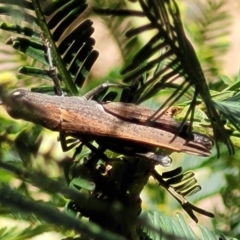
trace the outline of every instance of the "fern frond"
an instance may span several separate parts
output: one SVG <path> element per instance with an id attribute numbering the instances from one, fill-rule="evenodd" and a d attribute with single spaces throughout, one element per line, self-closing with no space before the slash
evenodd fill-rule
<path id="1" fill-rule="evenodd" d="M 130 60 L 139 49 L 140 51 L 141 44 L 140 39 L 136 36 L 130 39 L 125 36 L 125 33 L 128 29 L 133 27 L 132 20 L 125 16 L 130 13 L 126 11 L 122 12 L 118 11 L 118 15 L 120 15 L 119 17 L 113 16 L 115 15 L 107 16 L 105 14 L 101 14 L 102 12 L 101 7 L 106 7 L 106 3 L 108 7 L 108 8 L 117 9 L 127 8 L 128 4 L 124 1 L 116 1 L 114 4 L 114 1 L 109 2 L 109 1 L 100 1 L 95 0 L 94 3 L 95 4 L 93 9 L 103 20 L 106 27 L 107 27 L 111 34 L 117 44 L 122 56 L 123 62 L 124 60 L 126 65 L 129 58 Z M 103 13 L 106 13 L 104 9 Z M 135 13 L 137 13 L 136 10 Z"/>
<path id="2" fill-rule="evenodd" d="M 112 239 L 124 239 L 118 235 L 113 234 L 110 232 L 101 228 L 93 223 L 87 223 L 81 222 L 74 218 L 62 212 L 49 204 L 42 202 L 37 202 L 30 198 L 26 197 L 8 186 L 1 184 L 0 188 L 0 192 L 1 196 L 0 203 L 17 211 L 27 215 L 34 213 L 38 218 L 47 223 L 49 223 L 57 227 L 62 227 L 67 230 L 74 230 L 79 233 L 86 235 L 95 239 L 102 239 L 102 238 L 111 240 Z"/>
<path id="3" fill-rule="evenodd" d="M 10 240 L 8 239 L 15 240 L 23 239 L 25 240 L 30 239 L 44 233 L 52 230 L 50 226 L 46 225 L 41 225 L 33 226 L 35 225 L 32 225 L 20 230 L 15 227 L 5 227 L 0 229 L 0 236 L 1 240 Z"/>
<path id="4" fill-rule="evenodd" d="M 63 0 L 43 2 L 36 0 L 29 2 L 23 1 L 13 2 L 3 1 L 3 14 L 12 15 L 12 11 L 18 10 L 21 14 L 20 20 L 25 21 L 24 17 L 28 15 L 30 10 L 32 18 L 32 22 L 27 17 L 28 23 L 36 22 L 36 26 L 33 31 L 30 30 L 28 25 L 26 23 L 23 27 L 18 24 L 13 25 L 4 23 L 2 25 L 2 29 L 15 32 L 23 36 L 20 41 L 21 45 L 24 46 L 23 53 L 30 47 L 34 54 L 38 52 L 38 48 L 36 48 L 31 43 L 23 43 L 24 38 L 33 38 L 30 42 L 34 41 L 39 44 L 41 49 L 36 60 L 41 62 L 41 58 L 45 58 L 44 51 L 44 40 L 48 41 L 51 45 L 51 49 L 54 63 L 61 77 L 61 79 L 67 87 L 69 94 L 79 94 L 76 86 L 81 87 L 98 55 L 97 51 L 93 49 L 95 41 L 91 36 L 94 30 L 92 26 L 92 21 L 88 19 L 81 21 L 79 17 L 87 8 L 87 4 L 85 0 L 79 5 L 79 1 L 73 0 L 67 3 Z M 23 73 L 29 73 L 29 75 L 36 76 L 39 72 L 39 77 L 43 77 L 48 78 L 46 72 L 40 72 L 40 69 L 24 69 Z M 11 9 L 8 11 L 5 9 Z M 69 32 L 69 26 L 71 30 Z"/>
<path id="5" fill-rule="evenodd" d="M 1 0 L 0 3 L 1 4 L 3 4 L 0 7 L 0 11 L 1 15 L 5 15 L 8 16 L 13 17 L 13 21 L 26 22 L 31 25 L 34 26 L 38 25 L 37 24 L 37 19 L 35 15 L 33 6 L 31 2 L 24 0 L 20 0 L 16 1 L 12 0 Z"/>
<path id="6" fill-rule="evenodd" d="M 213 217 L 215 216 L 211 213 L 199 208 L 188 202 L 185 198 L 185 196 L 189 196 L 201 190 L 201 187 L 198 185 L 196 185 L 197 181 L 194 177 L 194 173 L 192 172 L 187 172 L 183 173 L 181 167 L 180 167 L 173 170 L 160 174 L 155 170 L 152 171 L 152 176 L 158 181 L 159 185 L 163 187 L 165 189 L 180 203 L 182 207 L 196 223 L 198 220 L 196 216 L 194 215 L 194 211 L 209 217 Z"/>
<path id="7" fill-rule="evenodd" d="M 149 213 L 144 212 L 142 215 L 142 220 L 145 225 L 141 224 L 139 231 L 140 231 L 139 235 L 141 236 L 141 239 L 161 239 L 182 240 L 191 239 L 206 240 L 204 239 L 212 240 L 219 239 L 229 240 L 232 238 L 225 238 L 222 234 L 220 238 L 219 234 L 213 232 L 204 227 L 200 226 L 199 227 L 200 236 L 197 236 L 191 228 L 187 224 L 183 218 L 181 214 L 178 213 L 174 218 L 170 218 L 159 213 L 154 211 L 155 212 L 147 212 Z M 143 218 L 144 215 L 144 220 Z"/>
<path id="8" fill-rule="evenodd" d="M 186 10 L 186 18 L 185 22 L 188 22 L 184 26 L 197 47 L 196 51 L 204 71 L 205 76 L 210 79 L 215 77 L 220 74 L 218 70 L 222 68 L 222 62 L 220 57 L 226 52 L 229 46 L 228 38 L 230 30 L 231 22 L 231 18 L 229 13 L 226 9 L 227 2 L 225 0 L 221 0 L 215 1 L 212 0 L 208 1 L 197 1 L 191 2 L 191 5 L 188 5 L 188 10 Z"/>

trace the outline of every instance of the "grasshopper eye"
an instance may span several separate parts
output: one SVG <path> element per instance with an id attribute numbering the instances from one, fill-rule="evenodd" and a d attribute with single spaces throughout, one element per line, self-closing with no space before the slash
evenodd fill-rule
<path id="1" fill-rule="evenodd" d="M 20 98 L 24 96 L 24 92 L 20 89 L 18 90 L 16 90 L 10 94 L 11 97 L 19 99 Z"/>
<path id="2" fill-rule="evenodd" d="M 12 96 L 17 96 L 21 95 L 21 92 L 17 91 L 16 91 L 12 93 Z"/>

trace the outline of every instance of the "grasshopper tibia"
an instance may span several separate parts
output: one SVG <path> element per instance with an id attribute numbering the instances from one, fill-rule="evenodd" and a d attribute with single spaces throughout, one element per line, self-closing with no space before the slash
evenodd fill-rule
<path id="1" fill-rule="evenodd" d="M 157 164 L 159 164 L 164 167 L 169 167 L 171 165 L 172 161 L 172 159 L 167 155 L 159 155 L 155 153 L 151 152 L 146 152 L 148 153 L 136 153 L 136 156 L 143 157 L 141 158 L 146 158 L 147 160 L 151 160 L 155 162 Z"/>

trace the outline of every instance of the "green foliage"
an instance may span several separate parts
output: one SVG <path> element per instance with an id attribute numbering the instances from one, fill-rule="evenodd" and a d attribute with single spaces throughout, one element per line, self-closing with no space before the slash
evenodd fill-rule
<path id="1" fill-rule="evenodd" d="M 16 50 L 22 65 L 19 72 L 28 76 L 23 83 L 23 87 L 34 86 L 32 90 L 44 93 L 55 94 L 57 85 L 56 78 L 60 79 L 60 89 L 67 95 L 79 95 L 79 88 L 87 81 L 87 89 L 95 82 L 89 73 L 99 54 L 94 48 L 95 40 L 92 36 L 94 31 L 92 17 L 100 16 L 116 42 L 123 58 L 124 66 L 121 71 L 122 77 L 115 68 L 103 78 L 112 81 L 119 81 L 120 75 L 124 82 L 132 85 L 123 89 L 104 91 L 93 98 L 99 101 L 120 101 L 148 104 L 154 97 L 161 98 L 162 107 L 171 107 L 172 115 L 175 119 L 183 122 L 190 121 L 194 132 L 201 133 L 217 140 L 217 151 L 221 150 L 221 158 L 216 161 L 215 157 L 218 153 L 213 151 L 212 157 L 200 161 L 197 157 L 184 156 L 181 163 L 182 167 L 159 173 L 152 162 L 124 156 L 110 151 L 103 142 L 89 142 L 85 140 L 79 145 L 79 139 L 66 139 L 66 145 L 71 146 L 72 156 L 54 152 L 53 146 L 44 152 L 40 148 L 48 140 L 40 127 L 18 123 L 1 116 L 0 135 L 0 214 L 6 218 L 27 222 L 29 226 L 20 230 L 13 227 L 0 229 L 0 239 L 29 239 L 48 231 L 58 232 L 70 239 L 221 239 L 227 239 L 222 235 L 218 235 L 204 227 L 199 226 L 199 235 L 193 232 L 180 214 L 170 218 L 159 211 L 145 211 L 141 214 L 141 193 L 144 187 L 151 197 L 161 198 L 167 208 L 171 203 L 159 187 L 166 189 L 193 220 L 198 221 L 194 213 L 212 217 L 212 213 L 194 206 L 185 197 L 199 192 L 189 199 L 196 202 L 220 192 L 229 211 L 224 217 L 216 210 L 215 230 L 221 229 L 223 233 L 239 237 L 239 203 L 236 197 L 239 192 L 238 186 L 239 172 L 238 150 L 235 157 L 229 158 L 218 142 L 227 143 L 229 153 L 233 152 L 229 137 L 234 145 L 240 148 L 239 131 L 239 76 L 233 80 L 225 76 L 220 76 L 218 81 L 213 83 L 214 91 L 209 90 L 199 62 L 203 63 L 208 77 L 219 73 L 218 53 L 227 50 L 228 43 L 222 40 L 228 32 L 227 24 L 229 20 L 227 11 L 221 11 L 224 1 L 208 1 L 204 3 L 195 2 L 200 12 L 199 17 L 192 22 L 200 25 L 185 24 L 198 50 L 198 58 L 190 42 L 185 35 L 182 20 L 177 4 L 174 0 L 158 1 L 139 1 L 140 10 L 134 10 L 129 2 L 93 1 L 93 9 L 89 8 L 86 1 L 71 0 L 67 2 L 63 0 L 51 1 L 8 1 L 0 0 L 0 13 L 12 18 L 5 17 L 0 27 L 4 32 L 9 32 L 14 35 L 6 41 Z M 206 178 L 201 191 L 193 171 L 206 169 L 209 174 Z M 136 24 L 133 20 L 147 18 L 147 23 Z M 154 177 L 156 185 L 147 184 L 150 176 Z M 145 43 L 141 36 L 148 33 L 153 30 Z M 216 26 L 220 21 L 225 31 L 220 31 Z M 221 228 L 221 224 L 230 228 L 227 233 Z M 53 65 L 48 59 L 52 55 Z M 56 66 L 57 74 L 53 73 Z M 159 101 L 154 104 L 159 107 Z"/>
<path id="2" fill-rule="evenodd" d="M 145 217 L 144 221 L 149 221 L 149 225 L 152 225 L 153 229 L 150 230 L 146 228 L 143 227 L 140 231 L 141 231 L 141 239 L 169 239 L 170 235 L 171 234 L 172 234 L 171 239 L 181 240 L 184 239 L 203 239 L 201 240 L 210 239 L 226 239 L 225 237 L 221 236 L 221 238 L 220 238 L 214 234 L 205 227 L 198 226 L 200 227 L 198 228 L 200 237 L 197 236 L 193 231 L 186 223 L 181 214 L 177 214 L 175 218 L 164 217 L 160 215 L 156 212 L 150 212 L 148 213 L 143 213 L 144 217 Z M 167 234 L 164 236 L 163 234 L 163 237 L 159 236 L 157 229 L 154 229 L 157 225 L 160 230 Z M 145 234 L 149 237 L 148 238 L 144 238 L 144 234 Z"/>
<path id="3" fill-rule="evenodd" d="M 5 227 L 0 229 L 0 236 L 2 240 L 15 240 L 30 239 L 33 237 L 49 231 L 50 230 L 49 226 L 45 225 L 41 224 L 43 225 L 35 226 L 37 227 L 31 226 L 19 231 L 18 232 L 16 227 L 9 228 Z"/>
<path id="4" fill-rule="evenodd" d="M 186 24 L 184 26 L 187 30 L 187 32 L 196 45 L 196 50 L 202 67 L 204 71 L 204 74 L 209 81 L 213 79 L 221 73 L 222 63 L 220 56 L 226 53 L 228 49 L 229 45 L 229 27 L 232 21 L 231 16 L 228 11 L 223 10 L 228 2 L 220 0 L 221 1 L 194 1 L 187 4 L 186 14 L 184 15 Z"/>

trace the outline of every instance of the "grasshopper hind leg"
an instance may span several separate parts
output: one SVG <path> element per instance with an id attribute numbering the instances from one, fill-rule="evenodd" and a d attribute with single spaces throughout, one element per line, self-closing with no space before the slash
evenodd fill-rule
<path id="1" fill-rule="evenodd" d="M 221 120 L 219 114 L 215 108 L 213 104 L 213 102 L 209 103 L 211 104 L 206 104 L 207 112 L 208 112 L 210 121 L 212 126 L 214 139 L 215 139 L 217 152 L 217 157 L 221 156 L 220 155 L 219 141 L 218 139 L 220 133 L 221 140 L 226 146 L 228 150 L 229 154 L 229 155 L 233 155 L 235 151 L 234 148 L 233 144 L 227 132 L 224 128 L 224 124 Z"/>

